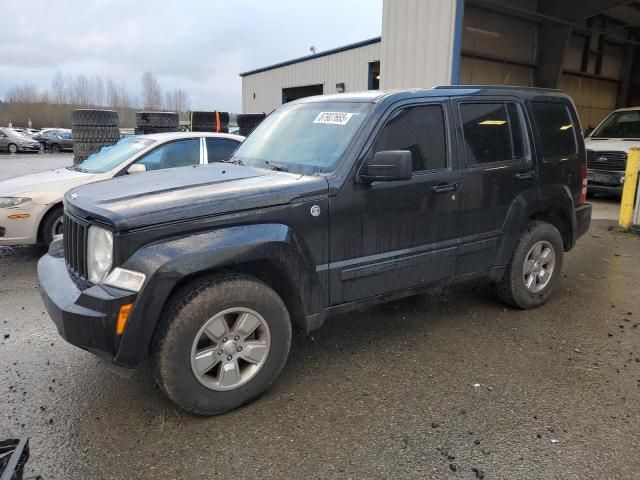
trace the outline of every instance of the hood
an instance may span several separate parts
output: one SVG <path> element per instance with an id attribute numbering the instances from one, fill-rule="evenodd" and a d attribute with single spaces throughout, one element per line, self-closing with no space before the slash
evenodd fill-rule
<path id="1" fill-rule="evenodd" d="M 80 187 L 65 194 L 65 205 L 69 211 L 83 218 L 90 218 L 111 224 L 118 230 L 161 224 L 181 220 L 286 204 L 308 195 L 328 195 L 328 185 L 324 177 L 307 176 L 223 163 L 177 168 L 121 177 Z"/>
<path id="2" fill-rule="evenodd" d="M 65 192 L 71 188 L 90 182 L 96 176 L 90 174 L 64 168 L 46 171 L 27 175 L 19 176 L 0 181 L 0 197 L 7 196 L 21 196 L 33 198 L 34 203 L 53 203 L 48 198 L 52 195 L 57 197 L 59 202 Z"/>
<path id="3" fill-rule="evenodd" d="M 585 141 L 585 147 L 587 150 L 602 151 L 621 151 L 628 152 L 629 149 L 633 147 L 640 147 L 640 139 L 629 139 L 611 138 L 595 139 L 587 138 Z"/>

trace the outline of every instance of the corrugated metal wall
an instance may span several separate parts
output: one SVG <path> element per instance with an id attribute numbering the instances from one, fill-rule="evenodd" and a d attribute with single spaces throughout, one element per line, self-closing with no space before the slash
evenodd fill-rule
<path id="1" fill-rule="evenodd" d="M 430 87 L 434 85 L 451 83 L 452 72 L 457 1 L 453 0 L 385 0 L 383 8 L 381 76 L 381 89 L 420 87 Z"/>
<path id="2" fill-rule="evenodd" d="M 368 90 L 368 76 L 369 62 L 380 61 L 380 41 L 369 45 L 344 51 L 331 55 L 325 56 L 246 76 L 242 78 L 243 103 L 243 112 L 264 112 L 268 113 L 282 104 L 282 88 L 297 87 L 318 84 L 324 84 L 324 94 L 336 92 L 336 84 L 344 83 L 346 92 Z"/>

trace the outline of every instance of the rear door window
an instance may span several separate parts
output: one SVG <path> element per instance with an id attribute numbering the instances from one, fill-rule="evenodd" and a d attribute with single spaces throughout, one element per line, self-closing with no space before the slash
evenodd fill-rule
<path id="1" fill-rule="evenodd" d="M 540 139 L 543 156 L 545 160 L 568 157 L 577 153 L 577 146 L 575 134 L 575 130 L 568 107 L 565 104 L 556 102 L 532 102 L 532 109 Z"/>
<path id="2" fill-rule="evenodd" d="M 463 127 L 466 161 L 467 165 L 474 165 L 521 160 L 525 158 L 525 152 L 523 128 L 518 106 L 513 102 L 495 103 L 461 103 L 459 107 L 461 121 Z"/>
<path id="3" fill-rule="evenodd" d="M 207 149 L 208 163 L 221 162 L 229 159 L 238 147 L 239 142 L 234 140 L 222 138 L 210 137 L 205 137 L 205 140 Z"/>

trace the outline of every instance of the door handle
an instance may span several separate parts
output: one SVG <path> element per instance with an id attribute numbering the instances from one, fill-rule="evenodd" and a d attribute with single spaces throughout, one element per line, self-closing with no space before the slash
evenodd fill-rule
<path id="1" fill-rule="evenodd" d="M 447 184 L 439 184 L 431 187 L 431 191 L 438 193 L 448 192 L 458 190 L 460 187 L 460 183 L 449 183 Z"/>
<path id="2" fill-rule="evenodd" d="M 521 180 L 532 179 L 536 176 L 536 172 L 534 171 L 529 171 L 527 172 L 520 172 L 514 175 L 516 179 Z"/>

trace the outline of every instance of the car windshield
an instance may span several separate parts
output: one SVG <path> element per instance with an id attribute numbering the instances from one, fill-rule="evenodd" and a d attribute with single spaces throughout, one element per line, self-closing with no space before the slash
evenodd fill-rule
<path id="1" fill-rule="evenodd" d="M 592 133 L 591 138 L 631 138 L 636 139 L 640 138 L 640 110 L 634 110 L 632 111 L 625 111 L 615 112 L 608 117 L 597 130 Z"/>
<path id="2" fill-rule="evenodd" d="M 268 116 L 240 146 L 230 161 L 237 161 L 249 166 L 307 174 L 332 171 L 364 121 L 372 105 L 365 103 L 319 102 L 283 106 Z"/>
<path id="3" fill-rule="evenodd" d="M 86 160 L 79 164 L 77 169 L 83 171 L 90 173 L 104 173 L 113 169 L 140 151 L 153 143 L 153 140 L 145 139 L 138 136 L 131 136 L 121 140 L 114 145 L 107 147 L 103 147 L 100 151 L 89 156 Z"/>

